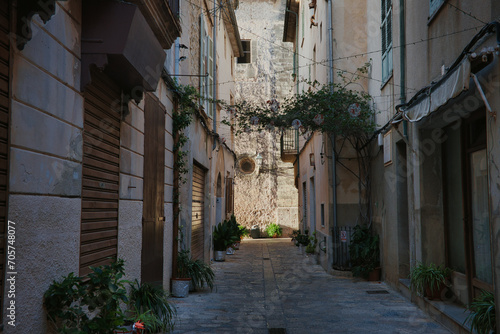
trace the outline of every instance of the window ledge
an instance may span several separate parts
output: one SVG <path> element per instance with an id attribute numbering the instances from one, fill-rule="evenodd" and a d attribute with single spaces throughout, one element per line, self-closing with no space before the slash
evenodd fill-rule
<path id="1" fill-rule="evenodd" d="M 391 70 L 389 74 L 385 80 L 383 80 L 381 86 L 380 85 L 380 90 L 384 89 L 384 88 L 391 79 L 392 79 L 393 75 L 393 70 Z"/>

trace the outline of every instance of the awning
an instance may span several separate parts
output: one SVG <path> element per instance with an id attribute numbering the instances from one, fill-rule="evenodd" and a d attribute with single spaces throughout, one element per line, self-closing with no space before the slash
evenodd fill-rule
<path id="1" fill-rule="evenodd" d="M 436 82 L 431 82 L 428 86 L 423 88 L 407 103 L 395 107 L 398 111 L 390 122 L 393 124 L 406 120 L 412 122 L 418 122 L 450 101 L 458 96 L 463 92 L 469 90 L 469 84 L 473 80 L 481 94 L 481 97 L 487 106 L 488 103 L 480 85 L 474 73 L 478 73 L 494 60 L 500 49 L 500 22 L 494 21 L 485 25 L 472 39 L 467 45 L 459 56 L 451 66 L 449 72 Z M 479 49 L 478 44 L 486 35 L 496 33 L 496 45 L 485 47 L 479 52 L 473 52 L 473 49 Z M 493 114 L 491 110 L 488 111 Z"/>
<path id="2" fill-rule="evenodd" d="M 428 92 L 423 94 L 422 97 L 413 104 L 405 108 L 402 108 L 404 118 L 411 122 L 416 122 L 420 120 L 444 105 L 450 100 L 456 97 L 464 91 L 469 89 L 469 85 L 471 70 L 471 64 L 468 58 L 465 58 L 453 71 L 442 79 L 437 83 L 428 87 Z"/>
<path id="3" fill-rule="evenodd" d="M 166 55 L 162 47 L 139 9 L 136 5 L 115 1 L 85 0 L 83 4 L 82 33 L 82 69 L 81 90 L 90 82 L 90 65 L 94 64 L 103 69 L 105 73 L 126 91 L 152 91 L 156 90 L 162 71 Z"/>

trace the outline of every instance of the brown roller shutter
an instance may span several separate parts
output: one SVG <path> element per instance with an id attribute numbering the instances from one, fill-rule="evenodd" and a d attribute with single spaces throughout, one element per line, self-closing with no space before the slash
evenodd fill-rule
<path id="1" fill-rule="evenodd" d="M 144 183 L 143 187 L 144 205 L 143 213 L 142 258 L 141 278 L 143 282 L 162 282 L 163 274 L 163 253 L 164 213 L 165 137 L 165 108 L 154 95 L 148 93 L 145 97 L 145 124 L 144 145 L 145 149 L 144 156 Z"/>
<path id="2" fill-rule="evenodd" d="M 204 250 L 204 208 L 205 186 L 205 170 L 201 167 L 195 164 L 193 167 L 193 180 L 192 203 L 192 225 L 191 248 L 191 254 L 193 259 L 199 259 L 203 260 Z"/>
<path id="3" fill-rule="evenodd" d="M 5 255 L 6 237 L 5 233 L 6 229 L 7 215 L 8 181 L 8 152 L 10 95 L 9 91 L 10 43 L 8 36 L 10 24 L 10 11 L 8 1 L 2 1 L 0 4 L 0 94 L 0 305 L 3 305 L 3 301 L 5 270 Z M 0 324 L 3 323 L 2 311 L 0 313 Z"/>
<path id="4" fill-rule="evenodd" d="M 111 258 L 116 258 L 117 252 L 119 185 L 120 137 L 120 89 L 104 75 L 95 71 L 92 75 L 92 83 L 86 87 L 84 95 L 84 132 L 83 141 L 84 145 L 83 160 L 81 240 L 80 257 L 80 275 L 87 275 L 90 271 L 88 267 L 111 263 Z"/>

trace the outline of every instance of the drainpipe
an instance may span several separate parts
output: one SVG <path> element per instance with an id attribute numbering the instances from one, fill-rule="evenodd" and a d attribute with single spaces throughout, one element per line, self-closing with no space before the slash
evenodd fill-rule
<path id="1" fill-rule="evenodd" d="M 217 0 L 214 0 L 213 12 L 213 23 L 214 21 L 213 30 L 213 95 L 213 100 L 214 98 L 213 105 L 213 132 L 217 134 L 217 101 L 216 103 L 217 97 L 217 61 L 216 54 L 217 56 L 216 50 L 217 42 L 216 44 L 217 14 Z M 216 147 L 216 139 L 214 136 L 213 141 L 213 151 Z"/>
<path id="2" fill-rule="evenodd" d="M 406 103 L 405 80 L 406 70 L 405 65 L 406 67 L 405 60 L 406 56 L 405 37 L 405 0 L 400 0 L 400 5 L 399 3 L 400 11 L 399 23 L 400 35 L 400 103 L 402 104 Z"/>
<path id="3" fill-rule="evenodd" d="M 331 214 L 333 219 L 333 225 L 332 229 L 331 238 L 333 239 L 335 235 L 335 229 L 338 223 L 337 220 L 337 196 L 336 173 L 336 164 L 335 141 L 335 134 L 330 134 L 329 136 L 331 141 L 332 147 L 331 179 L 332 184 L 329 188 L 331 192 L 332 204 L 332 210 Z M 333 88 L 334 80 L 333 57 L 333 28 L 332 5 L 332 0 L 328 0 L 327 6 L 328 26 L 328 50 L 329 54 L 328 58 L 329 66 L 329 74 L 330 92 L 333 93 L 334 87 Z M 333 267 L 334 242 L 332 239 L 332 246 L 331 259 L 328 264 Z M 325 146 L 325 152 L 326 150 L 326 144 Z"/>
<path id="4" fill-rule="evenodd" d="M 298 48 L 298 43 L 299 35 L 298 37 L 299 29 L 299 21 L 298 14 L 292 11 L 287 8 L 285 8 L 286 12 L 288 12 L 294 14 L 296 18 L 295 26 L 296 24 L 295 45 L 295 51 L 293 56 L 293 60 L 294 74 L 296 75 L 295 79 L 296 83 L 296 94 L 299 95 L 299 84 L 298 65 L 297 67 L 299 49 Z"/>

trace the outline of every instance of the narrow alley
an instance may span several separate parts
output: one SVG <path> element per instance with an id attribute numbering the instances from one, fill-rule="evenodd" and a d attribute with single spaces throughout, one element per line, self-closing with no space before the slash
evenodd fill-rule
<path id="1" fill-rule="evenodd" d="M 434 322 L 417 307 L 406 300 L 383 283 L 373 282 L 329 275 L 310 258 L 304 257 L 288 238 L 284 239 L 258 239 L 244 240 L 235 255 L 227 256 L 225 262 L 215 262 L 213 266 L 216 273 L 216 285 L 213 292 L 206 291 L 190 293 L 189 298 L 174 300 L 178 310 L 178 317 L 175 333 L 308 333 L 450 333 L 445 329 Z"/>

